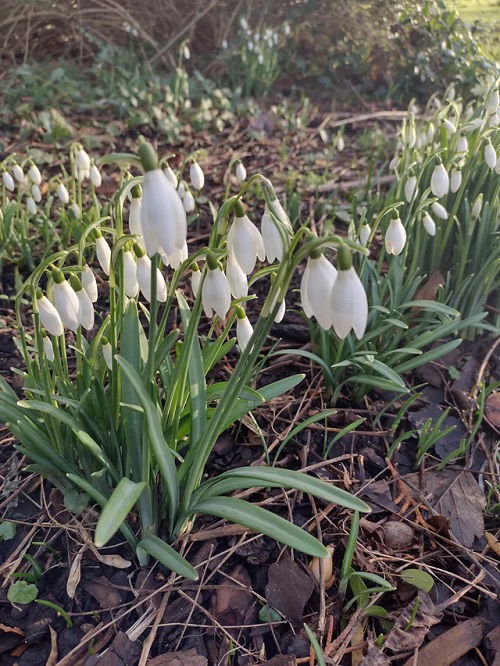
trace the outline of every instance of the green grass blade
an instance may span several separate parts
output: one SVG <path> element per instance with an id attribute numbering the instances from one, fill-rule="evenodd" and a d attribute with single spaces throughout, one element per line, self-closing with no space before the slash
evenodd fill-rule
<path id="1" fill-rule="evenodd" d="M 95 531 L 94 542 L 97 547 L 101 547 L 105 545 L 119 529 L 142 493 L 146 485 L 144 482 L 136 483 L 126 478 L 122 478 L 103 507 Z"/>
<path id="2" fill-rule="evenodd" d="M 175 549 L 156 536 L 152 535 L 147 537 L 138 543 L 138 547 L 143 550 L 170 570 L 180 575 L 189 580 L 198 580 L 198 573 Z"/>

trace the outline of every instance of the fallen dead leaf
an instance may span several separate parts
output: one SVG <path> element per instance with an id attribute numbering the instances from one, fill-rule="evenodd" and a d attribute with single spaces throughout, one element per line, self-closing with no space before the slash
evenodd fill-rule
<path id="1" fill-rule="evenodd" d="M 445 280 L 443 276 L 440 271 L 433 271 L 426 282 L 424 284 L 416 293 L 415 300 L 435 300 L 439 290 L 439 288 L 445 284 Z M 417 311 L 418 311 L 418 308 L 413 308 Z"/>
<path id="2" fill-rule="evenodd" d="M 303 614 L 305 606 L 315 587 L 313 576 L 307 573 L 295 562 L 287 556 L 280 561 L 270 566 L 268 582 L 266 589 L 266 597 L 268 604 L 279 612 L 295 626 L 301 626 L 303 622 Z"/>
<path id="3" fill-rule="evenodd" d="M 147 666 L 207 666 L 207 659 L 203 656 L 198 655 L 195 649 L 193 648 L 184 651 L 165 653 L 147 661 Z"/>
<path id="4" fill-rule="evenodd" d="M 365 636 L 363 626 L 360 622 L 355 627 L 351 637 L 351 646 L 354 646 L 362 644 Z M 351 666 L 360 666 L 363 660 L 363 648 L 358 647 L 352 651 L 351 656 Z"/>
<path id="5" fill-rule="evenodd" d="M 261 666 L 296 666 L 296 659 L 294 655 L 277 655 L 269 660 L 261 664 Z"/>
<path id="6" fill-rule="evenodd" d="M 17 627 L 11 627 L 2 623 L 0 623 L 0 631 L 2 631 L 6 633 L 13 633 L 17 634 L 21 636 L 25 636 L 23 630 Z"/>
<path id="7" fill-rule="evenodd" d="M 371 643 L 368 648 L 367 653 L 363 660 L 358 666 L 390 666 L 391 662 L 378 647 Z"/>
<path id="8" fill-rule="evenodd" d="M 491 533 L 489 532 L 485 532 L 485 537 L 489 547 L 496 555 L 500 557 L 500 543 L 496 537 Z"/>
<path id="9" fill-rule="evenodd" d="M 57 637 L 57 633 L 52 626 L 49 626 L 51 649 L 45 665 L 46 666 L 56 666 L 58 659 L 58 650 Z"/>
<path id="10" fill-rule="evenodd" d="M 335 580 L 335 574 L 333 570 L 333 561 L 334 545 L 328 545 L 327 548 L 329 555 L 327 558 L 321 558 L 314 557 L 309 565 L 309 568 L 319 585 L 322 579 L 324 588 L 326 591 L 332 587 Z"/>
<path id="11" fill-rule="evenodd" d="M 83 555 L 83 548 L 75 556 L 70 568 L 66 585 L 66 592 L 69 598 L 73 598 L 81 578 L 81 562 Z"/>
<path id="12" fill-rule="evenodd" d="M 119 554 L 115 554 L 103 555 L 96 551 L 95 555 L 100 562 L 108 566 L 116 568 L 123 569 L 127 568 L 131 566 L 131 561 L 122 558 Z"/>
<path id="13" fill-rule="evenodd" d="M 389 649 L 397 653 L 413 650 L 421 645 L 429 631 L 430 627 L 438 623 L 444 612 L 434 605 L 428 594 L 420 591 L 418 596 L 411 601 L 397 616 L 393 627 L 389 633 L 384 643 L 384 647 Z M 417 598 L 419 602 L 418 610 L 414 618 L 409 627 L 408 627 Z"/>
<path id="14" fill-rule="evenodd" d="M 214 612 L 219 616 L 228 610 L 237 611 L 243 620 L 245 614 L 252 602 L 251 585 L 251 580 L 247 569 L 242 565 L 238 563 L 227 575 L 239 583 L 234 583 L 230 580 L 218 587 L 214 595 Z"/>
<path id="15" fill-rule="evenodd" d="M 496 429 L 500 429 L 500 392 L 492 392 L 487 398 L 485 404 L 485 417 L 488 422 Z"/>
<path id="16" fill-rule="evenodd" d="M 82 588 L 97 600 L 102 609 L 107 609 L 118 605 L 122 602 L 122 598 L 118 590 L 114 589 L 112 584 L 106 577 L 102 576 L 82 583 Z"/>

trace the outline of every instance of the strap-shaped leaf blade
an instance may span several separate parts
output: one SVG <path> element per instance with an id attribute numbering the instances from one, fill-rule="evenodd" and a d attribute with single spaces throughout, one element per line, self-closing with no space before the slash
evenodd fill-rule
<path id="1" fill-rule="evenodd" d="M 198 580 L 198 573 L 177 551 L 154 534 L 145 538 L 139 542 L 138 547 L 147 553 L 169 569 L 189 580 Z"/>
<path id="2" fill-rule="evenodd" d="M 125 477 L 120 480 L 102 509 L 95 531 L 94 542 L 97 547 L 103 547 L 119 529 L 142 493 L 146 485 L 144 482 L 136 483 Z"/>

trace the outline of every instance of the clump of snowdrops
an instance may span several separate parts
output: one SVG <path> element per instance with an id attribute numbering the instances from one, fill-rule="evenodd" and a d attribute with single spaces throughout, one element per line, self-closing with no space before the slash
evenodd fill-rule
<path id="1" fill-rule="evenodd" d="M 308 312 L 319 318 L 325 310 L 340 336 L 347 336 L 352 327 L 358 336 L 363 335 L 368 309 L 366 296 L 352 264 L 352 253 L 363 252 L 361 245 L 334 235 L 318 239 L 305 226 L 294 232 L 269 180 L 257 174 L 248 179 L 242 162 L 234 164 L 239 191 L 214 208 L 208 245 L 189 251 L 186 214 L 196 203 L 186 193 L 204 188 L 204 172 L 194 158 L 183 163 L 182 170 L 189 168 L 190 187 L 168 164 L 160 163 L 151 145 L 142 142 L 136 155 L 112 155 L 105 159 L 144 173 L 125 178 L 109 207 L 110 215 L 87 223 L 79 230 L 79 242 L 44 259 L 24 284 L 16 299 L 19 333 L 25 361 L 23 401 L 3 380 L 0 384 L 0 417 L 19 441 L 18 450 L 32 461 L 31 469 L 42 474 L 63 492 L 67 507 L 79 512 L 90 502 L 102 507 L 95 531 L 95 545 L 104 546 L 119 529 L 144 563 L 150 555 L 181 575 L 195 579 L 196 572 L 171 544 L 190 527 L 196 514 L 208 514 L 239 523 L 314 556 L 327 557 L 326 548 L 310 534 L 268 510 L 227 494 L 242 488 L 274 487 L 295 488 L 356 511 L 368 511 L 367 504 L 333 485 L 299 472 L 263 466 L 232 469 L 206 479 L 206 464 L 219 435 L 253 408 L 293 387 L 304 378 L 298 374 L 254 389 L 259 356 L 273 322 L 284 317 L 287 288 L 298 264 L 307 259 L 307 278 L 303 296 Z M 237 345 L 239 357 L 228 381 L 207 383 L 207 374 Z M 258 280 L 267 280 L 268 288 L 255 321 L 245 314 L 251 286 Z M 89 176 L 93 164 L 82 146 L 73 147 L 73 168 L 77 183 Z M 265 208 L 259 232 L 244 197 L 256 186 Z M 33 329 L 23 326 L 22 309 L 27 300 L 31 300 Z M 326 246 L 337 253 L 337 270 L 321 254 Z M 97 280 L 89 259 L 95 254 L 100 265 Z M 138 523 L 129 521 L 130 511 L 138 513 Z M 318 300 L 319 289 L 329 302 Z M 98 302 L 110 308 L 95 310 Z M 123 214 L 128 208 L 128 229 Z"/>

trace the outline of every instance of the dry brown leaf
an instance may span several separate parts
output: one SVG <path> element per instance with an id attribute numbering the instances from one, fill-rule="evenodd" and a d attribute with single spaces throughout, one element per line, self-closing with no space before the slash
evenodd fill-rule
<path id="1" fill-rule="evenodd" d="M 302 626 L 304 608 L 315 587 L 313 576 L 305 572 L 296 562 L 293 561 L 287 556 L 269 567 L 269 577 L 266 589 L 266 598 L 269 605 L 278 611 L 295 626 Z"/>
<path id="2" fill-rule="evenodd" d="M 235 580 L 237 583 L 230 580 L 218 587 L 214 595 L 214 611 L 217 616 L 221 616 L 229 610 L 238 612 L 243 620 L 245 614 L 252 602 L 251 585 L 251 579 L 247 570 L 243 565 L 236 565 L 229 573 L 229 577 Z"/>
<path id="3" fill-rule="evenodd" d="M 117 606 L 122 602 L 122 598 L 120 594 L 106 577 L 102 576 L 94 579 L 82 582 L 83 589 L 96 599 L 102 609 L 108 609 Z"/>
<path id="4" fill-rule="evenodd" d="M 489 423 L 495 427 L 496 429 L 500 429 L 500 392 L 492 392 L 487 398 L 485 404 L 485 417 Z"/>
<path id="5" fill-rule="evenodd" d="M 387 657 L 378 647 L 373 644 L 370 644 L 366 655 L 362 661 L 359 666 L 390 666 L 391 664 L 390 660 Z"/>
<path id="6" fill-rule="evenodd" d="M 81 562 L 83 555 L 83 548 L 76 555 L 72 563 L 68 576 L 66 587 L 66 592 L 69 598 L 73 598 L 75 594 L 76 590 L 81 579 Z"/>
<path id="7" fill-rule="evenodd" d="M 329 554 L 327 558 L 321 558 L 314 557 L 309 565 L 309 568 L 319 585 L 322 578 L 323 582 L 324 588 L 326 591 L 332 587 L 335 580 L 335 574 L 333 570 L 333 561 L 334 545 L 328 545 L 327 548 Z"/>
<path id="8" fill-rule="evenodd" d="M 420 289 L 416 292 L 415 300 L 435 300 L 439 290 L 439 288 L 445 284 L 445 280 L 443 276 L 440 271 L 435 271 L 431 273 L 428 279 Z"/>
<path id="9" fill-rule="evenodd" d="M 487 542 L 489 547 L 496 555 L 500 557 L 500 543 L 494 535 L 489 532 L 485 532 L 484 536 L 485 536 Z"/>
<path id="10" fill-rule="evenodd" d="M 58 659 L 58 653 L 57 634 L 53 627 L 49 625 L 51 649 L 47 660 L 45 666 L 56 666 Z"/>
<path id="11" fill-rule="evenodd" d="M 429 631 L 430 627 L 438 623 L 443 615 L 443 611 L 434 605 L 428 594 L 420 591 L 417 598 L 413 599 L 398 615 L 393 626 L 384 643 L 384 647 L 397 653 L 413 650 L 421 645 Z M 415 616 L 411 622 L 414 605 L 417 599 L 419 600 L 418 610 Z"/>
<path id="12" fill-rule="evenodd" d="M 364 630 L 362 624 L 358 623 L 355 627 L 351 637 L 351 646 L 361 645 L 364 641 Z M 351 666 L 359 666 L 363 661 L 363 648 L 356 648 L 351 654 Z"/>
<path id="13" fill-rule="evenodd" d="M 115 554 L 103 555 L 96 551 L 96 556 L 99 561 L 104 564 L 110 566 L 121 569 L 127 568 L 131 566 L 131 561 L 122 558 L 119 554 Z"/>
<path id="14" fill-rule="evenodd" d="M 6 633 L 13 633 L 17 634 L 21 636 L 25 636 L 23 630 L 17 627 L 11 627 L 2 623 L 0 623 L 0 631 L 2 631 Z"/>
<path id="15" fill-rule="evenodd" d="M 207 666 L 207 659 L 203 656 L 198 655 L 195 649 L 193 648 L 183 651 L 166 653 L 153 658 L 147 661 L 147 666 Z"/>

